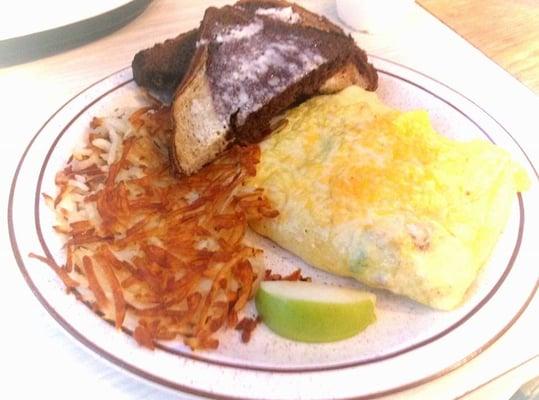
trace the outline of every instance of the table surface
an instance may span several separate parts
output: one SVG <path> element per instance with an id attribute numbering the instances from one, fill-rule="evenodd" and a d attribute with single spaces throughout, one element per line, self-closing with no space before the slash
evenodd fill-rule
<path id="1" fill-rule="evenodd" d="M 539 2 L 535 0 L 431 0 L 416 0 L 419 4 L 453 29 L 460 35 L 536 93 L 539 94 Z"/>
<path id="2" fill-rule="evenodd" d="M 457 90 L 479 104 L 508 129 L 525 149 L 533 164 L 539 165 L 539 145 L 532 129 L 539 106 L 538 96 L 530 90 L 539 78 L 537 47 L 533 37 L 527 42 L 524 35 L 513 43 L 529 43 L 531 57 L 526 56 L 527 44 L 519 48 L 517 57 L 504 50 L 506 46 L 490 44 L 480 51 L 462 38 L 480 34 L 483 26 L 462 10 L 462 19 L 468 21 L 467 28 L 456 27 L 458 34 L 448 27 L 457 18 L 450 6 L 465 0 L 419 0 L 425 9 L 415 4 L 403 29 L 377 34 L 353 33 L 354 37 L 367 52 L 398 62 L 425 73 Z M 35 61 L 0 69 L 0 107 L 3 116 L 2 165 L 6 173 L 0 174 L 0 207 L 6 211 L 11 180 L 17 161 L 34 134 L 53 112 L 74 95 L 96 81 L 129 65 L 136 51 L 197 26 L 206 6 L 223 2 L 206 0 L 198 1 L 154 0 L 144 13 L 118 31 L 74 49 Z M 0 274 L 0 293 L 4 301 L 3 324 L 0 330 L 0 370 L 11 372 L 0 388 L 0 397 L 17 392 L 20 398 L 48 397 L 71 398 L 75 392 L 78 398 L 140 399 L 145 398 L 169 399 L 177 396 L 138 380 L 111 366 L 74 342 L 43 309 L 29 290 L 17 269 L 11 250 L 6 225 L 1 223 Z M 431 398 L 446 399 L 459 397 L 539 353 L 539 322 L 539 297 L 537 295 L 514 326 L 492 346 L 474 359 L 442 378 L 393 398 L 412 399 Z M 504 389 L 482 398 L 483 389 L 473 391 L 465 398 L 506 399 L 524 373 L 529 377 L 539 374 L 539 358 L 535 361 L 504 376 L 508 379 L 518 372 L 520 377 L 504 385 Z M 334 0 L 306 0 L 304 5 L 337 21 Z M 510 2 L 491 0 L 490 3 L 508 5 L 506 11 L 511 9 Z M 425 8 L 431 8 L 446 24 L 430 14 Z M 490 35 L 490 26 L 483 31 L 484 38 Z M 467 2 L 484 4 L 487 0 Z M 520 79 L 530 87 L 525 87 L 516 78 Z M 518 1 L 528 7 L 530 2 Z"/>

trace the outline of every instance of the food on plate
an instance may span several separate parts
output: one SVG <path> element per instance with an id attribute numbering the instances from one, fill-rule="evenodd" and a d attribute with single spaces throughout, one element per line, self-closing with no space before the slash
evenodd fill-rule
<path id="1" fill-rule="evenodd" d="M 186 74 L 190 63 L 194 56 L 201 29 L 195 29 L 178 35 L 177 37 L 155 45 L 151 48 L 139 51 L 135 56 L 132 62 L 133 75 L 136 83 L 150 92 L 154 96 L 169 104 L 172 100 L 174 93 Z M 343 30 L 324 17 L 313 13 L 295 4 L 277 0 L 246 0 L 237 2 L 233 7 L 226 7 L 227 14 L 235 14 L 240 13 L 245 20 L 257 18 L 262 21 L 268 18 L 277 19 L 284 23 L 292 24 L 298 29 L 320 30 L 340 36 L 344 35 Z M 376 72 L 367 62 L 366 56 L 359 48 L 355 47 L 355 54 L 350 61 L 325 82 L 319 91 L 323 93 L 334 92 L 351 84 L 358 84 L 373 90 L 376 88 L 377 78 Z M 230 53 L 231 57 L 235 57 L 236 53 Z M 222 24 L 230 24 L 227 20 Z M 221 10 L 219 15 L 224 14 Z"/>
<path id="2" fill-rule="evenodd" d="M 278 1 L 242 1 L 233 6 L 207 9 L 199 28 L 194 52 L 190 64 L 174 94 L 172 109 L 174 124 L 174 137 L 172 143 L 172 158 L 179 172 L 188 175 L 194 173 L 234 143 L 246 144 L 258 142 L 270 132 L 277 116 L 291 106 L 317 93 L 335 92 L 351 84 L 356 84 L 371 90 L 377 87 L 377 73 L 367 61 L 366 54 L 358 48 L 353 39 L 327 20 L 289 3 Z M 135 77 L 148 78 L 137 80 L 142 84 L 152 80 L 148 71 L 157 71 L 144 67 L 143 59 L 152 59 L 151 54 L 162 58 L 162 50 L 171 46 L 158 47 L 136 56 L 133 65 Z M 191 33 L 177 40 L 181 49 L 190 48 Z"/>
<path id="3" fill-rule="evenodd" d="M 262 281 L 255 297 L 256 308 L 264 323 L 277 334 L 290 339 L 306 342 L 330 342 L 344 339 L 354 336 L 376 320 L 375 309 L 376 297 L 372 294 L 348 288 L 301 281 L 281 281 Z"/>
<path id="4" fill-rule="evenodd" d="M 258 147 L 231 148 L 218 160 L 190 177 L 176 178 L 170 168 L 168 145 L 172 131 L 169 108 L 154 105 L 134 111 L 120 110 L 113 116 L 93 119 L 84 146 L 76 149 L 63 170 L 56 174 L 57 196 L 44 196 L 57 216 L 56 231 L 65 237 L 66 263 L 58 266 L 53 259 L 36 256 L 49 264 L 62 280 L 68 290 L 117 327 L 132 330 L 134 338 L 142 345 L 153 348 L 157 340 L 181 339 L 192 348 L 215 348 L 218 344 L 218 331 L 238 326 L 246 339 L 254 326 L 242 317 L 243 309 L 256 290 L 257 282 L 265 275 L 259 260 L 260 251 L 243 242 L 248 220 L 275 217 L 278 213 L 271 207 L 262 190 L 248 190 L 242 187 L 246 178 L 254 174 L 259 155 Z"/>
<path id="5" fill-rule="evenodd" d="M 76 149 L 56 178 L 58 192 L 55 196 L 43 195 L 56 214 L 58 224 L 53 228 L 65 238 L 66 262 L 61 266 L 50 256 L 31 255 L 48 264 L 70 292 L 118 328 L 130 330 L 140 344 L 153 349 L 158 340 L 181 339 L 194 350 L 218 347 L 218 331 L 234 327 L 241 332 L 242 340 L 248 341 L 259 320 L 241 314 L 261 279 L 278 279 L 276 274 L 264 275 L 260 260 L 261 250 L 251 247 L 243 240 L 249 222 L 278 216 L 261 188 L 251 189 L 245 186 L 246 179 L 255 174 L 260 152 L 255 144 L 275 126 L 274 117 L 291 106 L 317 93 L 332 93 L 354 83 L 372 91 L 377 87 L 377 75 L 366 56 L 344 32 L 326 19 L 290 3 L 276 0 L 243 0 L 232 6 L 208 9 L 199 27 L 136 55 L 132 64 L 135 81 L 142 87 L 163 97 L 175 93 L 171 108 L 148 98 L 149 106 L 134 110 L 115 108 L 113 115 L 93 118 L 84 145 Z M 304 279 L 299 270 L 283 279 Z"/>
<path id="6" fill-rule="evenodd" d="M 249 178 L 248 185 L 254 190 L 263 188 L 269 200 L 280 213 L 276 219 L 253 221 L 251 227 L 314 266 L 339 275 L 352 277 L 372 287 L 383 288 L 438 309 L 449 310 L 461 304 L 468 289 L 485 263 L 506 223 L 517 192 L 525 190 L 529 182 L 526 174 L 504 150 L 486 141 L 476 140 L 461 142 L 444 137 L 434 130 L 425 111 L 400 112 L 386 106 L 373 94 L 353 85 L 337 94 L 315 97 L 287 112 L 284 117 L 287 123 L 261 143 L 261 156 L 256 175 Z"/>
<path id="7" fill-rule="evenodd" d="M 349 338 L 375 321 L 375 295 L 313 283 L 298 270 L 284 276 L 263 269 L 260 251 L 244 240 L 248 226 L 316 267 L 407 297 L 435 308 L 449 310 L 458 306 L 490 254 L 508 218 L 516 192 L 527 189 L 527 176 L 502 149 L 483 141 L 458 142 L 435 133 L 425 111 L 400 112 L 383 105 L 372 91 L 377 87 L 377 74 L 362 50 L 338 26 L 296 5 L 278 0 L 243 0 L 232 6 L 207 9 L 199 28 L 136 54 L 132 64 L 135 82 L 161 98 L 174 97 L 170 107 L 155 102 L 134 111 L 116 108 L 113 115 L 93 119 L 83 147 L 76 149 L 63 170 L 56 175 L 57 195 L 43 195 L 57 215 L 56 231 L 65 237 L 66 261 L 60 266 L 50 257 L 34 256 L 49 264 L 71 293 L 117 327 L 131 331 L 138 343 L 153 349 L 159 340 L 181 340 L 193 349 L 216 348 L 220 330 L 235 328 L 246 343 L 261 318 L 245 314 L 245 307 L 257 289 L 256 308 L 271 330 L 291 339 L 310 342 L 324 342 Z"/>

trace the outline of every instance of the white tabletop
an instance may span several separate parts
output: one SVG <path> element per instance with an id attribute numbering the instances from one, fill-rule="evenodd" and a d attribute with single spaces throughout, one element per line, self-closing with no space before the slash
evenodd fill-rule
<path id="1" fill-rule="evenodd" d="M 182 396 L 144 382 L 101 359 L 74 341 L 44 310 L 23 280 L 12 253 L 5 221 L 1 232 L 1 248 L 0 297 L 3 310 L 0 328 L 0 368 L 3 377 L 0 381 L 0 398 L 51 398 L 108 399 L 177 398 Z M 1 137 L 2 145 L 1 204 L 5 220 L 11 180 L 20 156 L 35 133 L 51 114 L 75 94 L 94 82 L 128 65 L 136 51 L 196 26 L 209 1 L 190 1 L 156 0 L 134 21 L 112 34 L 75 49 L 33 62 L 0 69 L 1 110 L 3 125 Z M 508 129 L 525 149 L 533 164 L 539 167 L 539 148 L 537 116 L 539 112 L 539 98 L 451 30 L 418 6 L 412 5 L 413 9 L 409 20 L 398 30 L 373 34 L 355 34 L 358 43 L 371 54 L 404 64 L 449 85 L 479 104 Z M 492 346 L 472 360 L 444 377 L 428 384 L 400 394 L 396 398 L 453 398 L 461 396 L 539 353 L 539 298 L 537 294 L 520 319 Z M 497 380 L 466 395 L 466 399 L 506 399 L 526 379 L 539 374 L 539 360 L 537 358 Z M 307 7 L 337 19 L 334 1 L 304 2 Z"/>

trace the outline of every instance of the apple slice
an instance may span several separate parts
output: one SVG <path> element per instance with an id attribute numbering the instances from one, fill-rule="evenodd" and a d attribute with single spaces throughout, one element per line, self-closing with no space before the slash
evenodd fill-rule
<path id="1" fill-rule="evenodd" d="M 353 336 L 361 331 L 376 320 L 375 311 L 376 298 L 373 294 L 359 291 L 353 289 L 301 281 L 263 281 L 258 289 L 255 300 L 256 308 L 264 323 L 277 334 L 290 339 L 306 342 L 328 342 L 340 340 Z"/>

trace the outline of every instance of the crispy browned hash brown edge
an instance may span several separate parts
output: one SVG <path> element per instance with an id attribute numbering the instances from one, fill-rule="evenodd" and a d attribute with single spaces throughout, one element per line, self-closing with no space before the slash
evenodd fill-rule
<path id="1" fill-rule="evenodd" d="M 91 307 L 96 313 L 119 328 L 129 327 L 138 343 L 153 350 L 159 340 L 181 340 L 193 349 L 217 348 L 219 332 L 232 327 L 241 332 L 242 342 L 247 342 L 261 318 L 242 315 L 242 310 L 254 294 L 260 280 L 306 280 L 298 269 L 285 277 L 264 269 L 259 258 L 262 251 L 243 243 L 249 221 L 276 217 L 279 213 L 272 206 L 261 189 L 245 189 L 245 180 L 255 175 L 260 156 L 259 146 L 233 147 L 217 160 L 191 176 L 176 176 L 169 160 L 168 145 L 172 131 L 170 109 L 156 103 L 136 110 L 128 116 L 122 115 L 112 117 L 127 123 L 124 131 L 118 130 L 117 125 L 108 123 L 108 118 L 92 118 L 83 146 L 72 154 L 64 168 L 56 174 L 57 195 L 43 194 L 44 199 L 55 212 L 57 219 L 54 229 L 65 238 L 65 263 L 59 266 L 53 259 L 35 254 L 30 255 L 49 265 L 66 287 L 66 291 Z"/>

